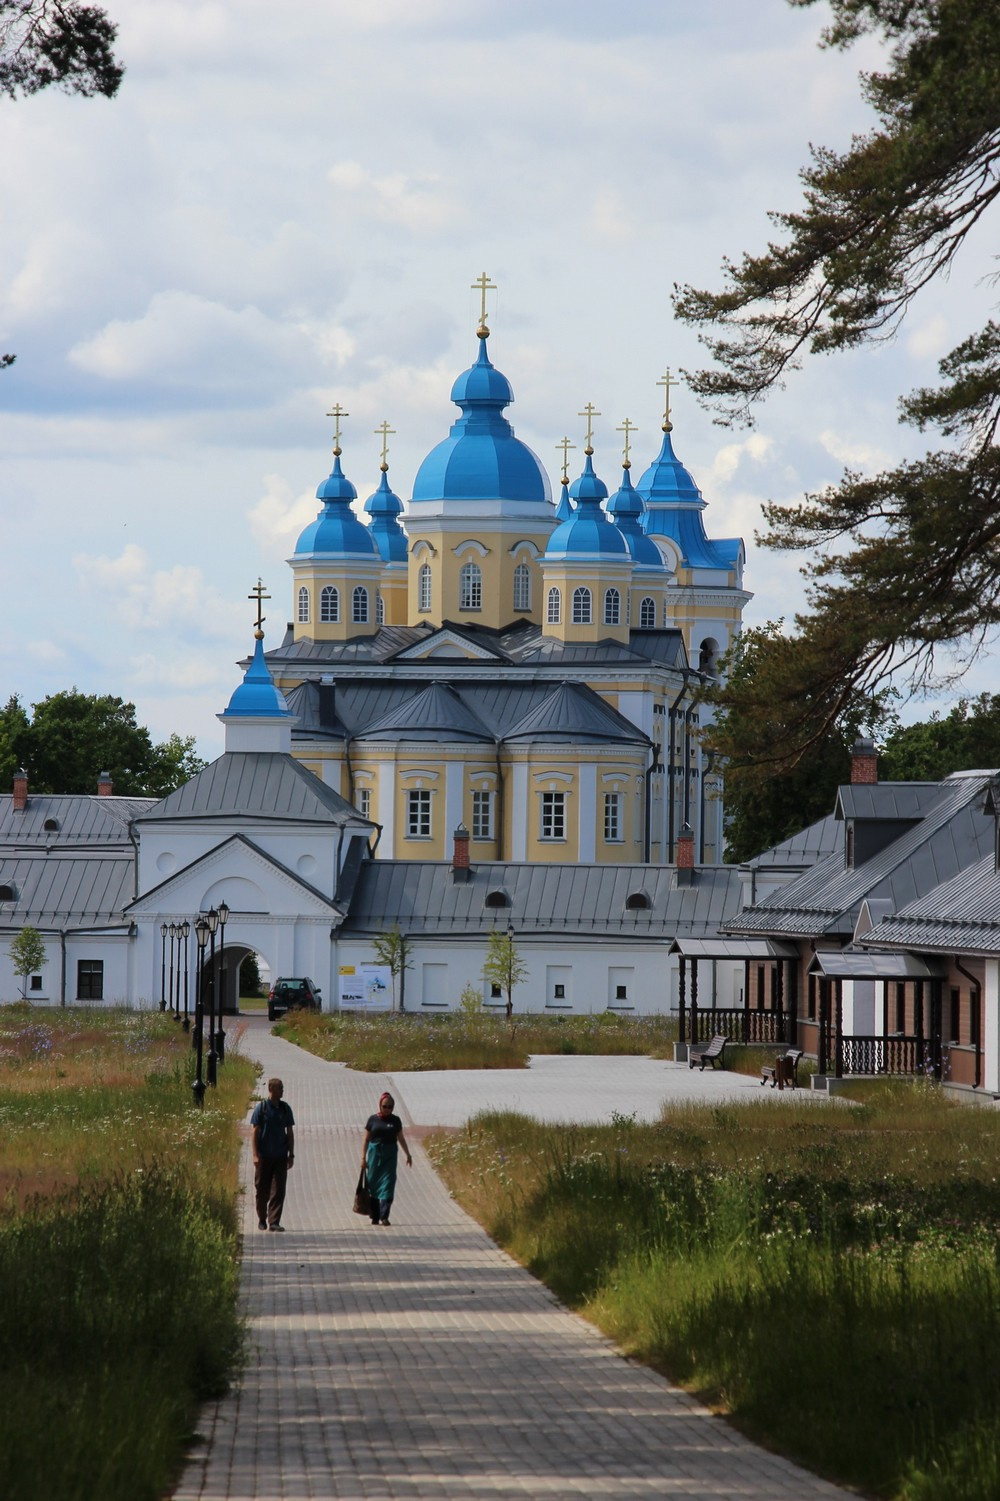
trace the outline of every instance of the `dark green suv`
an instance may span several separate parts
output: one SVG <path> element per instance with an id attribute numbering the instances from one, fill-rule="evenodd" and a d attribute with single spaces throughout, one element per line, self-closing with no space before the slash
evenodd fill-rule
<path id="1" fill-rule="evenodd" d="M 268 1019 L 272 1021 L 283 1015 L 290 1009 L 301 1008 L 315 1010 L 320 1010 L 321 993 L 312 980 L 306 977 L 282 978 L 275 981 L 269 992 L 268 1001 Z"/>

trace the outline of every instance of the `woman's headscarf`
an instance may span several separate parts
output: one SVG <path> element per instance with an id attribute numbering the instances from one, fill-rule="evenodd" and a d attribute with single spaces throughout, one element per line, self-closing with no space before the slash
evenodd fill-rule
<path id="1" fill-rule="evenodd" d="M 392 1096 L 389 1092 L 383 1092 L 379 1099 L 379 1108 L 387 1101 L 391 1108 L 394 1106 L 394 1100 Z"/>

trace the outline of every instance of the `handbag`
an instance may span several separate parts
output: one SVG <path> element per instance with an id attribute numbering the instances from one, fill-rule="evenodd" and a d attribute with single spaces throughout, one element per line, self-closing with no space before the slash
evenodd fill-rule
<path id="1" fill-rule="evenodd" d="M 371 1209 L 371 1197 L 367 1184 L 367 1171 L 364 1165 L 360 1172 L 353 1203 L 353 1212 L 362 1215 L 370 1215 Z"/>

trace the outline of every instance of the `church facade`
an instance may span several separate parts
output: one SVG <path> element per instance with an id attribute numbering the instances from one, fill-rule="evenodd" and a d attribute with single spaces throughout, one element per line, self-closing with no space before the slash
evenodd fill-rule
<path id="1" fill-rule="evenodd" d="M 418 468 L 406 506 L 389 485 L 384 423 L 381 479 L 364 506 L 367 524 L 354 512 L 357 491 L 343 469 L 338 406 L 333 470 L 317 491 L 320 513 L 299 537 L 292 558 L 292 617 L 281 645 L 267 652 L 268 667 L 296 719 L 291 753 L 378 828 L 376 859 L 439 860 L 449 857 L 456 828 L 469 831 L 471 860 L 600 865 L 671 864 L 682 832 L 692 830 L 699 863 L 722 861 L 721 777 L 707 764 L 699 745 L 697 695 L 737 633 L 749 595 L 743 587 L 744 547 L 739 539 L 711 540 L 704 527 L 705 500 L 673 449 L 668 393 L 659 454 L 633 483 L 628 421 L 619 487 L 611 494 L 594 465 L 592 406 L 588 404 L 584 471 L 571 483 L 565 464 L 557 501 L 540 460 L 517 436 L 505 413 L 514 399 L 511 384 L 489 359 L 484 303 L 475 362 L 455 380 L 451 395 L 460 415 Z"/>

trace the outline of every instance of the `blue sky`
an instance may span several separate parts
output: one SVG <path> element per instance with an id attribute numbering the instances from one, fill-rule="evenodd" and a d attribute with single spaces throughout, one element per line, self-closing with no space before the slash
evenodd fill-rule
<path id="1" fill-rule="evenodd" d="M 268 0 L 108 0 L 128 73 L 115 101 L 46 96 L 0 105 L 0 346 L 19 358 L 0 378 L 0 694 L 32 703 L 67 686 L 130 698 L 156 738 L 193 733 L 206 757 L 222 750 L 221 712 L 240 676 L 234 663 L 251 647 L 250 590 L 260 574 L 270 591 L 268 644 L 277 644 L 291 608 L 290 554 L 330 465 L 330 404 L 344 405 L 343 465 L 364 499 L 378 483 L 378 423 L 391 422 L 390 481 L 404 500 L 420 460 L 449 429 L 451 381 L 473 359 L 478 297 L 469 284 L 485 269 L 500 288 L 491 298 L 491 356 L 515 387 L 514 425 L 556 478 L 563 433 L 582 449 L 581 406 L 595 402 L 595 465 L 609 483 L 619 472 L 621 419 L 632 419 L 635 473 L 657 452 L 662 371 L 700 362 L 694 335 L 671 319 L 672 283 L 719 286 L 722 257 L 760 248 L 770 232 L 767 210 L 794 208 L 809 141 L 843 147 L 866 122 L 856 70 L 878 59 L 870 47 L 841 55 L 816 47 L 827 8 L 792 9 L 782 0 L 647 0 L 472 6 L 459 0 Z M 682 388 L 674 396 L 675 447 L 709 500 L 708 530 L 747 538 L 751 623 L 790 614 L 801 600 L 800 559 L 762 554 L 752 543 L 764 500 L 791 500 L 837 480 L 844 466 L 866 470 L 922 452 L 926 440 L 897 424 L 897 394 L 935 379 L 937 360 L 983 320 L 990 249 L 984 230 L 951 279 L 928 290 L 893 344 L 811 362 L 761 409 L 754 432 L 721 430 Z M 968 692 L 992 687 L 992 661 L 980 660 L 965 679 Z"/>

